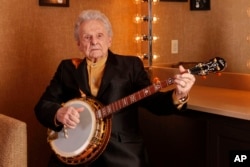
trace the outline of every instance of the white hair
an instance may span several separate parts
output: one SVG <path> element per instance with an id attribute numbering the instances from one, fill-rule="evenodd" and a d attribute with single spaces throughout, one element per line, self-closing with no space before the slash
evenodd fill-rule
<path id="1" fill-rule="evenodd" d="M 74 33 L 75 40 L 79 41 L 79 28 L 82 23 L 89 20 L 98 20 L 102 22 L 103 22 L 104 25 L 107 31 L 109 36 L 112 37 L 113 35 L 112 27 L 110 22 L 106 15 L 101 12 L 97 10 L 86 10 L 82 12 L 81 12 L 75 24 Z"/>

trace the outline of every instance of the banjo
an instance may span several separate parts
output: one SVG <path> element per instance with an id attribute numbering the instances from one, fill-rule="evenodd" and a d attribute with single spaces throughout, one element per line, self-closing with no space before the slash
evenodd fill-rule
<path id="1" fill-rule="evenodd" d="M 163 81 L 159 81 L 143 89 L 123 98 L 108 105 L 104 106 L 99 102 L 92 98 L 88 97 L 84 97 L 76 99 L 73 99 L 62 105 L 67 106 L 72 106 L 76 108 L 84 107 L 84 112 L 80 112 L 80 122 L 75 129 L 67 129 L 65 126 L 60 132 L 56 132 L 48 128 L 48 133 L 47 140 L 52 150 L 63 163 L 72 165 L 83 164 L 87 165 L 91 163 L 97 159 L 102 153 L 105 149 L 108 143 L 110 137 L 111 131 L 112 121 L 111 123 L 112 114 L 119 110 L 128 106 L 153 94 L 170 85 L 174 84 L 174 78 L 170 78 Z M 201 76 L 205 76 L 212 72 L 215 73 L 223 70 L 226 66 L 225 60 L 219 57 L 216 57 L 205 63 L 199 63 L 192 68 L 186 71 L 192 74 Z"/>

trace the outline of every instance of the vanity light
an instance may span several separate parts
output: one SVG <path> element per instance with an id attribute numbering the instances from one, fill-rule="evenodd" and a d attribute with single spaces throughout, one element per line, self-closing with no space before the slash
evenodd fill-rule
<path id="1" fill-rule="evenodd" d="M 139 35 L 138 33 L 135 37 L 135 41 L 138 43 L 144 41 L 153 41 L 154 42 L 159 39 L 159 37 L 154 35 L 153 36 L 149 36 L 145 34 Z"/>
<path id="2" fill-rule="evenodd" d="M 147 16 L 142 16 L 138 14 L 134 17 L 134 22 L 137 23 L 148 22 L 150 18 Z M 152 23 L 157 23 L 158 19 L 159 21 L 159 16 L 158 18 L 155 14 L 151 19 Z"/>
<path id="3" fill-rule="evenodd" d="M 148 0 L 134 0 L 135 4 L 139 4 L 144 2 L 148 2 Z M 154 4 L 160 1 L 161 0 L 151 0 L 153 3 Z"/>
<path id="4" fill-rule="evenodd" d="M 149 57 L 147 53 L 143 53 L 145 54 L 137 54 L 138 57 L 143 60 L 148 60 Z M 155 54 L 153 54 L 153 58 L 154 60 L 160 57 L 159 55 Z"/>
<path id="5" fill-rule="evenodd" d="M 159 37 L 154 35 L 153 38 L 153 42 L 159 39 Z"/>

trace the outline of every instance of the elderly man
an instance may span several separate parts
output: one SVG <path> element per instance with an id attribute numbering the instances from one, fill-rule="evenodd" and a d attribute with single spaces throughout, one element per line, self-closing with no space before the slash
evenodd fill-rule
<path id="1" fill-rule="evenodd" d="M 142 62 L 138 57 L 132 56 L 118 55 L 110 51 L 110 47 L 112 42 L 112 27 L 107 17 L 99 11 L 93 10 L 86 10 L 81 13 L 75 25 L 75 38 L 80 51 L 84 54 L 82 61 L 63 60 L 60 64 L 53 78 L 42 96 L 35 107 L 35 112 L 38 120 L 46 127 L 58 132 L 64 128 L 73 129 L 79 124 L 81 112 L 84 112 L 84 107 L 63 106 L 62 104 L 72 99 L 81 97 L 82 93 L 89 97 L 93 97 L 104 105 L 106 105 L 123 98 L 152 84 L 145 70 Z M 187 71 L 181 66 L 179 68 L 180 73 L 175 76 L 173 81 L 176 85 L 175 89 L 165 92 L 158 92 L 118 111 L 112 115 L 112 121 L 111 136 L 105 149 L 92 164 L 78 164 L 78 166 L 103 167 L 145 167 L 149 166 L 142 137 L 139 132 L 138 117 L 138 106 L 144 107 L 153 113 L 160 115 L 165 115 L 185 109 L 188 98 L 188 94 L 194 83 L 195 79 L 193 75 L 185 72 Z M 56 166 L 65 167 L 70 165 L 60 161 L 54 154 L 51 158 L 48 167 Z"/>

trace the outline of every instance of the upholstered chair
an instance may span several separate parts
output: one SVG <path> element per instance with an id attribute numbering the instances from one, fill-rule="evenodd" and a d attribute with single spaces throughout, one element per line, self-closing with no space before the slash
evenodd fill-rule
<path id="1" fill-rule="evenodd" d="M 27 167 L 27 128 L 26 123 L 6 115 L 0 114 L 0 167 Z"/>

